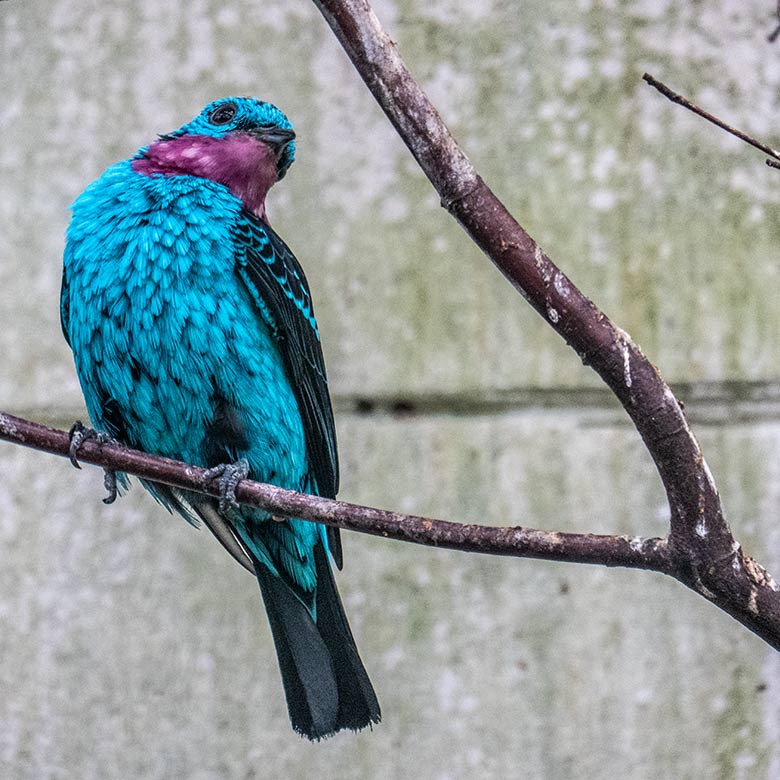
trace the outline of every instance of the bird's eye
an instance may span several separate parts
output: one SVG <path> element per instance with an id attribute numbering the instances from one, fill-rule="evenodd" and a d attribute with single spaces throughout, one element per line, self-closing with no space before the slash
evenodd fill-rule
<path id="1" fill-rule="evenodd" d="M 214 125 L 223 125 L 227 124 L 233 120 L 237 113 L 237 107 L 235 103 L 230 102 L 221 105 L 212 112 L 209 117 L 209 122 Z"/>

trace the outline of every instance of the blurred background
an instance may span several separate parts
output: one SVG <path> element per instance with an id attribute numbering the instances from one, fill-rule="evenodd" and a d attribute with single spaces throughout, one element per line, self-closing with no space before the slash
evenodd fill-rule
<path id="1" fill-rule="evenodd" d="M 372 731 L 309 744 L 291 731 L 258 587 L 211 538 L 169 515 L 138 487 L 113 506 L 104 506 L 101 471 L 0 443 L 0 764 L 3 776 L 20 780 L 331 778 L 545 778 L 780 778 L 780 655 L 693 593 L 657 574 L 448 553 L 347 533 L 339 583 L 359 646 L 380 698 L 385 720 Z M 4 0 L 0 10 L 0 409 L 64 427 L 85 414 L 70 354 L 60 332 L 58 306 L 61 258 L 69 204 L 105 167 L 194 116 L 211 99 L 230 94 L 254 94 L 281 106 L 298 131 L 298 162 L 269 198 L 270 220 L 303 262 L 313 289 L 337 416 L 344 499 L 463 521 L 646 535 L 665 534 L 668 512 L 653 465 L 616 401 L 459 231 L 354 72 L 326 24 L 308 0 L 129 2 Z M 778 146 L 780 45 L 766 42 L 776 23 L 772 0 L 669 2 L 664 0 L 380 1 L 374 5 L 408 63 L 481 173 L 556 262 L 642 346 L 682 397 L 723 496 L 728 517 L 747 551 L 780 576 L 780 173 L 765 166 L 763 156 L 668 102 L 640 80 L 646 70 L 746 131 Z"/>

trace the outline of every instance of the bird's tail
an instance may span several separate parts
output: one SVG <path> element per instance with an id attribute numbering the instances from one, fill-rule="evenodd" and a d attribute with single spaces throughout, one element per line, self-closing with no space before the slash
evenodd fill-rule
<path id="1" fill-rule="evenodd" d="M 319 542 L 315 548 L 317 575 L 315 622 L 310 611 L 288 585 L 261 565 L 256 566 L 260 586 L 274 639 L 291 721 L 294 729 L 310 739 L 317 740 L 343 729 L 357 730 L 380 721 L 381 713 L 373 688 L 360 658 L 339 597 L 325 548 Z"/>

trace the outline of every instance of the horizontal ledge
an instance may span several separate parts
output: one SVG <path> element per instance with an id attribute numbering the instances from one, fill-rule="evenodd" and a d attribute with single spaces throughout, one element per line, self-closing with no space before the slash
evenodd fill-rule
<path id="1" fill-rule="evenodd" d="M 477 417 L 513 413 L 569 412 L 599 414 L 598 424 L 630 424 L 610 389 L 597 387 L 558 387 L 473 390 L 444 393 L 417 392 L 380 394 L 336 393 L 331 397 L 337 416 L 347 415 L 410 418 L 442 415 L 447 416 Z M 775 381 L 735 381 L 676 383 L 672 386 L 676 396 L 684 403 L 687 416 L 694 422 L 707 425 L 717 425 L 780 420 L 780 377 Z M 41 420 L 48 424 L 69 427 L 73 420 L 84 417 L 84 409 L 75 407 L 15 408 L 15 413 L 22 417 Z"/>
<path id="2" fill-rule="evenodd" d="M 491 389 L 444 393 L 372 394 L 336 394 L 333 399 L 336 413 L 365 415 L 432 416 L 441 415 L 470 416 L 488 416 L 497 414 L 533 412 L 587 412 L 615 414 L 614 421 L 629 423 L 613 394 L 607 387 L 568 387 L 554 386 L 499 390 Z M 740 381 L 673 383 L 672 388 L 676 396 L 684 405 L 688 418 L 704 424 L 718 424 L 759 420 L 776 420 L 780 418 L 780 376 L 777 381 L 744 382 Z"/>

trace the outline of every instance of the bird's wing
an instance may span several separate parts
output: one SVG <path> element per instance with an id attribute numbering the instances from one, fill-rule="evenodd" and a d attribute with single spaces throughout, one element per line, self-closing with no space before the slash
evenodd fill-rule
<path id="1" fill-rule="evenodd" d="M 322 350 L 308 286 L 303 270 L 292 252 L 270 226 L 247 210 L 242 210 L 234 225 L 234 236 L 236 248 L 236 271 L 246 286 L 261 315 L 272 329 L 285 365 L 285 370 L 297 399 L 305 433 L 311 478 L 319 495 L 332 498 L 337 495 L 339 479 L 337 447 L 334 422 Z M 328 542 L 337 567 L 342 567 L 341 544 L 337 528 L 328 527 Z"/>

